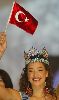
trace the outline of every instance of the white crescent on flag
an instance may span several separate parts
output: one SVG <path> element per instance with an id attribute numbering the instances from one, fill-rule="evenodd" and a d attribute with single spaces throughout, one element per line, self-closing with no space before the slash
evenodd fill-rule
<path id="1" fill-rule="evenodd" d="M 15 16 L 15 19 L 19 22 L 23 22 L 21 19 L 20 21 L 18 17 L 19 15 L 20 14 L 24 14 L 25 15 L 22 11 L 18 11 Z M 28 20 L 27 16 L 24 20 L 24 22 L 28 22 L 29 18 Z"/>

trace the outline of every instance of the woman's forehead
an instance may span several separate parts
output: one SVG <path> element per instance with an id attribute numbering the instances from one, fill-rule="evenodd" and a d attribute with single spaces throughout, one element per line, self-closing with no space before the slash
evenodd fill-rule
<path id="1" fill-rule="evenodd" d="M 29 68 L 45 68 L 43 64 L 44 63 L 38 62 L 31 62 L 28 67 Z"/>

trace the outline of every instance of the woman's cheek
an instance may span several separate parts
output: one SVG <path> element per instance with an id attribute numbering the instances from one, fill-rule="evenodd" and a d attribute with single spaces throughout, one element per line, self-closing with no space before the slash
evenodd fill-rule
<path id="1" fill-rule="evenodd" d="M 32 80 L 33 76 L 33 73 L 28 73 L 28 80 Z"/>

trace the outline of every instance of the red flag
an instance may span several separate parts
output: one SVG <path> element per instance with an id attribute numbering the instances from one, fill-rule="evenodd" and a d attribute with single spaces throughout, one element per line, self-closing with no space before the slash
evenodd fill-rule
<path id="1" fill-rule="evenodd" d="M 29 33 L 32 34 L 34 33 L 38 24 L 38 22 L 31 14 L 18 4 L 19 3 L 14 2 L 12 9 L 11 14 L 9 21 L 9 23 L 13 24 L 24 30 Z"/>

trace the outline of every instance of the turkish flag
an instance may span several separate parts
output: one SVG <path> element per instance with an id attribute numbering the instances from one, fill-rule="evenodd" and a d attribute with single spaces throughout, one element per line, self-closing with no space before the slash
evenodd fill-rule
<path id="1" fill-rule="evenodd" d="M 10 23 L 15 25 L 29 33 L 32 34 L 34 33 L 38 24 L 38 22 L 31 14 L 18 4 L 19 3 L 14 2 L 13 7 L 12 5 L 12 10 L 10 15 L 9 22 Z"/>

